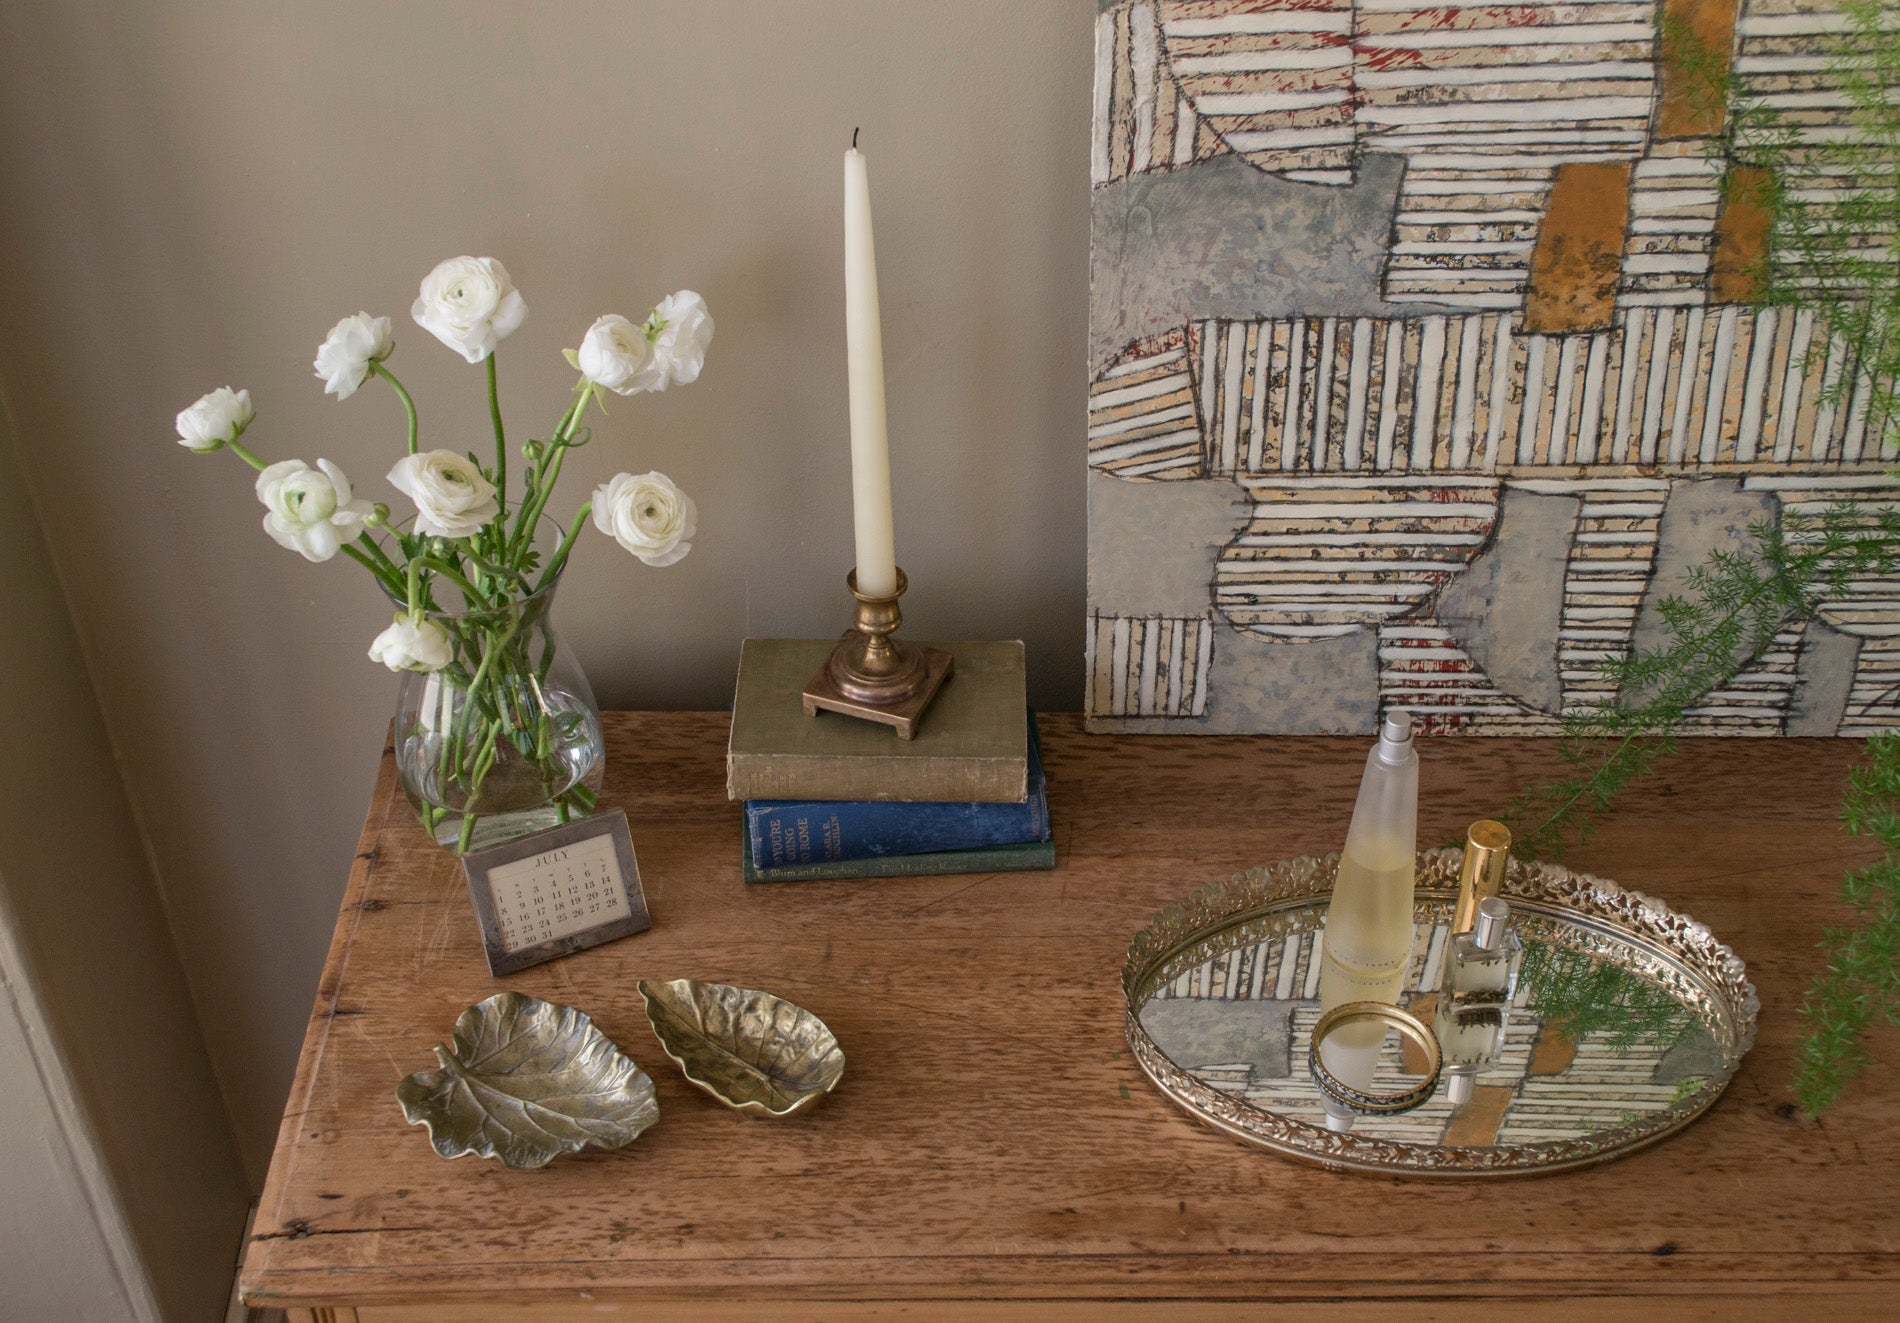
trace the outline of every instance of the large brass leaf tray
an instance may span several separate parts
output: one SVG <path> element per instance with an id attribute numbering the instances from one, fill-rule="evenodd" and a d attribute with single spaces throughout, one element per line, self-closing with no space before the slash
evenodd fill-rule
<path id="1" fill-rule="evenodd" d="M 408 1122 L 427 1126 L 434 1149 L 444 1158 L 472 1155 L 497 1158 L 510 1168 L 534 1168 L 589 1145 L 612 1150 L 630 1143 L 659 1117 L 653 1081 L 579 1010 L 507 990 L 469 1007 L 458 1017 L 451 1044 L 435 1046 L 441 1070 L 412 1074 L 399 1083 L 396 1094 Z"/>
<path id="2" fill-rule="evenodd" d="M 831 1092 L 842 1078 L 846 1059 L 835 1037 L 822 1019 L 799 1005 L 769 993 L 723 984 L 680 979 L 667 982 L 644 980 L 638 984 L 650 1022 L 666 1053 L 679 1065 L 689 1081 L 733 1109 L 755 1116 L 786 1117 L 815 1105 Z"/>
<path id="3" fill-rule="evenodd" d="M 1759 1002 L 1741 961 L 1703 926 L 1644 894 L 1551 864 L 1512 862 L 1504 887 L 1526 955 L 1498 1058 L 1479 1074 L 1471 1099 L 1454 1106 L 1443 1089 L 1423 1107 L 1401 1116 L 1356 1117 L 1348 1133 L 1327 1128 L 1319 1090 L 1305 1064 L 1312 1025 L 1317 1018 L 1320 933 L 1339 859 L 1336 854 L 1251 869 L 1166 907 L 1132 943 L 1123 972 L 1127 1039 L 1143 1071 L 1172 1100 L 1200 1120 L 1242 1141 L 1331 1169 L 1425 1178 L 1462 1178 L 1535 1174 L 1584 1166 L 1638 1150 L 1679 1130 L 1714 1105 L 1754 1040 Z M 1462 852 L 1438 849 L 1418 856 L 1415 943 L 1403 1001 L 1428 1021 L 1442 972 Z M 1407 1069 L 1397 1041 L 1388 1043 L 1378 1069 L 1395 1082 Z"/>

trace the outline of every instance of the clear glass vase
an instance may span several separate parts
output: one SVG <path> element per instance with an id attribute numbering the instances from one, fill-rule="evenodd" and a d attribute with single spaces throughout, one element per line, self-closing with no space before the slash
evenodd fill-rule
<path id="1" fill-rule="evenodd" d="M 453 661 L 442 670 L 425 674 L 405 671 L 398 694 L 394 733 L 399 782 L 425 827 L 441 845 L 462 853 L 587 815 L 595 809 L 604 772 L 604 741 L 596 702 L 584 672 L 553 629 L 551 615 L 559 578 L 529 596 L 491 609 L 424 613 L 447 631 L 454 645 Z"/>

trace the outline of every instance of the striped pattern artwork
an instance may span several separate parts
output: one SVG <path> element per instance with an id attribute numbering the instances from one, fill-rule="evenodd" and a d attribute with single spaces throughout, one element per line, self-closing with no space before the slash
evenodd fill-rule
<path id="1" fill-rule="evenodd" d="M 1380 625 L 1378 632 L 1379 685 L 1382 708 L 1411 712 L 1417 732 L 1427 735 L 1454 734 L 1554 735 L 1562 726 L 1555 716 L 1539 713 L 1497 689 L 1462 644 L 1427 613 L 1414 618 Z"/>
<path id="2" fill-rule="evenodd" d="M 1581 0 L 1512 6 L 1435 5 L 1405 0 L 1134 0 L 1097 15 L 1091 175 L 1096 185 L 1233 151 L 1265 171 L 1303 182 L 1348 184 L 1360 150 L 1415 154 L 1426 168 L 1523 168 L 1642 150 L 1654 89 L 1654 4 L 1627 0 Z"/>
<path id="3" fill-rule="evenodd" d="M 1195 115 L 1205 131 L 1258 168 L 1304 182 L 1339 183 L 1348 182 L 1355 143 L 1353 5 L 1347 0 L 1304 0 L 1300 3 L 1233 5 L 1178 2 L 1160 4 L 1161 44 L 1180 99 L 1176 125 Z M 1176 152 L 1180 152 L 1180 129 L 1176 129 Z"/>
<path id="4" fill-rule="evenodd" d="M 1603 664 L 1627 657 L 1665 559 L 1661 534 L 1671 493 L 1683 480 L 1726 477 L 1797 517 L 1851 494 L 1878 508 L 1899 504 L 1900 431 L 1873 412 L 1873 381 L 1817 315 L 1831 293 L 1817 288 L 1811 307 L 1755 307 L 1765 222 L 1747 187 L 1761 171 L 1724 157 L 1726 108 L 1694 100 L 1708 78 L 1660 35 L 1666 8 L 1728 59 L 1737 93 L 1772 109 L 1816 169 L 1792 185 L 1808 202 L 1838 203 L 1856 180 L 1820 152 L 1860 132 L 1830 61 L 1848 27 L 1836 0 L 1541 0 L 1506 6 L 1403 0 L 1118 0 L 1098 12 L 1091 167 L 1100 221 L 1164 226 L 1168 207 L 1109 186 L 1146 174 L 1192 172 L 1215 157 L 1236 157 L 1279 182 L 1259 193 L 1270 235 L 1281 209 L 1305 230 L 1365 208 L 1365 194 L 1342 199 L 1369 153 L 1399 160 L 1396 195 L 1379 195 L 1384 238 L 1350 300 L 1301 308 L 1299 294 L 1249 268 L 1195 270 L 1196 253 L 1179 253 L 1193 297 L 1155 312 L 1179 324 L 1102 356 L 1092 367 L 1088 435 L 1090 469 L 1122 481 L 1232 484 L 1245 512 L 1216 552 L 1206 604 L 1170 600 L 1161 616 L 1095 614 L 1089 630 L 1091 715 L 1196 718 L 1219 696 L 1218 624 L 1239 632 L 1223 646 L 1293 646 L 1363 634 L 1376 637 L 1381 707 L 1411 710 L 1426 730 L 1541 734 L 1614 697 Z M 1577 500 L 1563 574 L 1545 712 L 1501 690 L 1458 637 L 1482 625 L 1438 616 L 1440 591 L 1490 547 L 1510 491 Z M 1858 648 L 1841 734 L 1900 728 L 1900 582 L 1865 578 L 1822 601 L 1818 627 L 1790 626 L 1743 672 L 1688 713 L 1689 729 L 1737 735 L 1785 733 L 1811 649 L 1847 634 Z M 1893 261 L 1893 235 L 1872 235 L 1866 252 Z M 1230 160 L 1203 176 L 1225 190 L 1237 176 Z"/>
<path id="5" fill-rule="evenodd" d="M 1205 713 L 1208 674 L 1213 650 L 1213 625 L 1210 618 L 1129 617 L 1098 613 L 1091 615 L 1086 644 L 1086 711 L 1097 715 L 1180 717 Z"/>
<path id="6" fill-rule="evenodd" d="M 1389 300 L 1451 303 L 1463 308 L 1511 309 L 1521 306 L 1537 229 L 1558 164 L 1630 160 L 1644 153 L 1656 80 L 1654 4 L 1614 0 L 1519 6 L 1444 6 L 1416 0 L 1360 0 L 1358 30 L 1359 143 L 1363 150 L 1402 153 L 1407 160 L 1384 283 Z"/>
<path id="7" fill-rule="evenodd" d="M 1682 729 L 1686 734 L 1779 735 L 1787 733 L 1789 707 L 1797 681 L 1797 666 L 1806 631 L 1806 622 L 1799 622 L 1777 633 L 1767 648 L 1744 670 L 1719 689 L 1713 690 L 1685 711 Z M 1849 714 L 1855 710 L 1850 700 Z"/>
<path id="8" fill-rule="evenodd" d="M 1298 3 L 1234 5 L 1193 0 L 1139 0 L 1104 12 L 1097 18 L 1091 179 L 1098 185 L 1141 173 L 1178 167 L 1215 155 L 1237 153 L 1259 168 L 1307 182 L 1348 183 L 1355 140 L 1352 37 L 1353 7 L 1349 0 L 1302 0 Z"/>
<path id="9" fill-rule="evenodd" d="M 1622 307 L 1698 306 L 1706 302 L 1715 227 L 1722 199 L 1723 163 L 1696 150 L 1676 154 L 1659 144 L 1657 154 L 1635 162 L 1632 176 L 1629 229 L 1617 300 Z"/>
<path id="10" fill-rule="evenodd" d="M 1616 696 L 1614 684 L 1604 675 L 1601 664 L 1627 658 L 1655 559 L 1668 482 L 1646 478 L 1605 478 L 1575 482 L 1528 482 L 1521 484 L 1527 490 L 1582 498 L 1567 563 L 1557 643 L 1557 661 L 1564 712 L 1612 703 Z"/>
<path id="11" fill-rule="evenodd" d="M 1326 472 L 1518 473 L 1590 465 L 1644 465 L 1677 475 L 1900 459 L 1894 437 L 1870 444 L 1869 379 L 1857 376 L 1840 342 L 1817 347 L 1811 310 L 1683 307 L 1629 307 L 1607 331 L 1565 336 L 1521 335 L 1509 314 L 1399 318 L 1312 317 L 1256 322 L 1203 321 L 1168 337 L 1135 346 L 1098 376 L 1091 388 L 1089 440 L 1092 467 L 1123 477 L 1148 479 Z"/>
<path id="12" fill-rule="evenodd" d="M 1088 438 L 1091 466 L 1123 478 L 1165 479 L 1201 476 L 1203 446 L 1194 379 L 1189 369 L 1188 334 L 1184 331 L 1133 346 L 1098 376 L 1091 387 Z"/>
<path id="13" fill-rule="evenodd" d="M 1253 503 L 1251 517 L 1221 553 L 1214 580 L 1215 606 L 1234 625 L 1266 637 L 1299 640 L 1342 636 L 1368 624 L 1408 614 L 1465 565 L 1489 535 L 1496 516 L 1497 482 L 1488 478 L 1411 477 L 1247 479 L 1242 484 Z"/>
<path id="14" fill-rule="evenodd" d="M 1840 49 L 1849 22 L 1834 0 L 1750 0 L 1739 17 L 1733 74 L 1737 93 L 1760 103 L 1780 116 L 1780 125 L 1799 145 L 1815 149 L 1856 135 L 1848 95 L 1827 72 L 1829 53 Z M 1855 182 L 1816 149 L 1805 153 L 1809 170 L 1792 191 L 1795 198 L 1823 204 L 1840 200 Z M 1876 251 L 1887 249 L 1892 236 L 1870 240 Z"/>
<path id="15" fill-rule="evenodd" d="M 1900 579 L 1861 577 L 1848 580 L 1844 596 L 1830 593 L 1822 598 L 1818 615 L 1827 625 L 1862 640 L 1840 734 L 1869 734 L 1900 727 L 1894 711 L 1900 704 Z M 1880 511 L 1900 509 L 1900 489 L 1883 473 L 1835 474 L 1807 476 L 1761 475 L 1746 480 L 1747 489 L 1774 493 L 1784 514 L 1813 520 L 1830 505 L 1851 501 L 1864 522 L 1872 522 Z M 1796 525 L 1790 539 L 1798 542 L 1815 534 Z"/>

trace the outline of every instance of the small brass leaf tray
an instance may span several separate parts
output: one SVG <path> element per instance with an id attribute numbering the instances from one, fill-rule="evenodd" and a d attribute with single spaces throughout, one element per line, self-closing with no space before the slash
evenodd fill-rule
<path id="1" fill-rule="evenodd" d="M 451 1046 L 435 1046 L 442 1070 L 411 1074 L 398 1085 L 397 1096 L 408 1122 L 427 1126 L 434 1149 L 445 1159 L 471 1154 L 499 1159 L 510 1168 L 539 1168 L 558 1156 L 591 1145 L 611 1150 L 628 1144 L 659 1117 L 653 1081 L 579 1010 L 508 991 L 469 1006 L 458 1018 Z"/>
<path id="2" fill-rule="evenodd" d="M 638 986 L 646 1004 L 648 1017 L 665 1051 L 682 1069 L 688 1080 L 736 1110 L 753 1115 L 784 1117 L 814 1106 L 839 1083 L 846 1058 L 831 1031 L 816 1015 L 794 1003 L 765 992 L 681 978 L 670 982 L 641 981 Z"/>
<path id="3" fill-rule="evenodd" d="M 1319 1005 L 1325 917 L 1339 860 L 1334 856 L 1290 860 L 1216 881 L 1161 911 L 1130 947 L 1123 973 L 1126 1036 L 1143 1071 L 1172 1101 L 1203 1122 L 1241 1141 L 1334 1170 L 1441 1179 L 1529 1175 L 1580 1167 L 1629 1154 L 1677 1132 L 1716 1104 L 1755 1039 L 1758 999 L 1741 961 L 1703 925 L 1641 893 L 1551 864 L 1512 861 L 1503 888 L 1524 953 L 1515 992 L 1502 1007 L 1492 1051 L 1455 1090 L 1443 1082 L 1423 1106 L 1400 1115 L 1353 1117 L 1345 1130 L 1329 1124 L 1322 1094 L 1305 1063 Z M 1431 1024 L 1442 985 L 1462 852 L 1436 849 L 1417 856 L 1413 952 L 1401 993 L 1402 1004 Z M 1394 1034 L 1388 1036 L 1369 1063 L 1379 1093 L 1394 1091 L 1425 1070 Z"/>

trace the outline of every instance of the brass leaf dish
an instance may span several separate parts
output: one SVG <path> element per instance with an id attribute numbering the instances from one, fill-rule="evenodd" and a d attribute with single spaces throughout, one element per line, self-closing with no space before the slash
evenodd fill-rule
<path id="1" fill-rule="evenodd" d="M 753 1115 L 786 1117 L 815 1105 L 837 1085 L 844 1071 L 845 1057 L 830 1029 L 813 1013 L 789 1001 L 761 991 L 686 979 L 667 982 L 644 980 L 638 984 L 650 1021 L 663 1048 L 695 1085 L 736 1110 Z"/>
<path id="2" fill-rule="evenodd" d="M 408 1122 L 427 1126 L 435 1151 L 445 1159 L 473 1155 L 497 1158 L 510 1168 L 539 1168 L 560 1155 L 591 1145 L 610 1150 L 627 1145 L 659 1117 L 653 1081 L 579 1010 L 508 991 L 468 1007 L 458 1018 L 451 1045 L 434 1047 L 442 1070 L 414 1073 L 398 1084 L 397 1096 Z"/>
<path id="3" fill-rule="evenodd" d="M 1336 855 L 1289 860 L 1216 881 L 1162 910 L 1132 943 L 1123 972 L 1126 1036 L 1143 1071 L 1172 1101 L 1207 1125 L 1252 1145 L 1335 1170 L 1443 1179 L 1537 1174 L 1584 1166 L 1628 1154 L 1676 1133 L 1716 1104 L 1754 1040 L 1759 1001 L 1742 962 L 1704 926 L 1639 892 L 1552 864 L 1511 861 L 1503 889 L 1526 954 L 1497 1055 L 1477 1076 L 1471 1100 L 1457 1101 L 1442 1087 L 1421 1108 L 1401 1116 L 1358 1118 L 1344 1134 L 1329 1127 L 1305 1059 L 1316 1020 L 1324 918 L 1339 860 Z M 1423 851 L 1416 862 L 1415 950 L 1405 978 L 1403 1004 L 1421 1014 L 1439 995 L 1462 851 Z M 1420 1072 L 1389 1039 L 1378 1068 L 1389 1084 Z"/>

